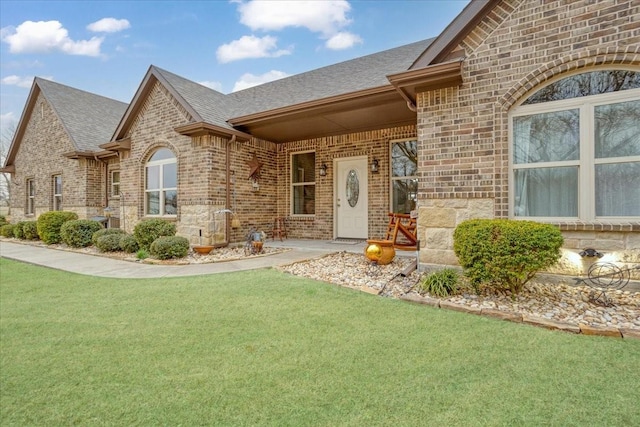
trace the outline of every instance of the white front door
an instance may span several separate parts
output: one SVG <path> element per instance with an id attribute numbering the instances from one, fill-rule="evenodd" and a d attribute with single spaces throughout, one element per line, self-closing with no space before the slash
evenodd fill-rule
<path id="1" fill-rule="evenodd" d="M 351 238 L 366 239 L 368 235 L 368 179 L 367 156 L 335 160 L 335 206 L 336 238 Z"/>

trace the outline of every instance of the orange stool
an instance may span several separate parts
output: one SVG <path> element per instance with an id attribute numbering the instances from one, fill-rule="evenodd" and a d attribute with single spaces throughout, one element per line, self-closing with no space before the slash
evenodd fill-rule
<path id="1" fill-rule="evenodd" d="M 288 237 L 286 228 L 285 217 L 277 217 L 274 219 L 273 232 L 273 240 L 275 240 L 277 235 L 281 242 L 282 241 L 284 236 L 285 240 Z"/>

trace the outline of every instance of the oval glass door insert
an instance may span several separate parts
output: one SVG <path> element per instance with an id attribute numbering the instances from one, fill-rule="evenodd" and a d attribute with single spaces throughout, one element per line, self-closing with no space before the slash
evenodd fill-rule
<path id="1" fill-rule="evenodd" d="M 359 196 L 359 181 L 358 176 L 356 170 L 351 169 L 348 173 L 346 183 L 346 197 L 348 202 L 351 207 L 355 207 L 357 205 Z"/>

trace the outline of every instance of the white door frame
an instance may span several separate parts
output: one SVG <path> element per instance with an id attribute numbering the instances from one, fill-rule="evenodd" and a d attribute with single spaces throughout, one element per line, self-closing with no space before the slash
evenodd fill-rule
<path id="1" fill-rule="evenodd" d="M 333 159 L 334 182 L 333 183 L 333 206 L 334 228 L 334 239 L 346 236 L 338 236 L 338 225 L 339 221 L 338 202 L 339 193 L 338 186 L 345 183 L 338 182 L 339 178 L 339 170 L 338 170 L 340 163 L 348 161 L 360 161 L 364 166 L 362 176 L 360 180 L 360 185 L 359 202 L 364 203 L 365 215 L 365 222 L 364 229 L 366 230 L 364 235 L 356 238 L 368 239 L 368 193 L 369 189 L 368 180 L 368 156 L 364 155 L 365 156 L 359 156 L 336 158 Z M 342 203 L 346 203 L 346 201 L 342 201 Z"/>

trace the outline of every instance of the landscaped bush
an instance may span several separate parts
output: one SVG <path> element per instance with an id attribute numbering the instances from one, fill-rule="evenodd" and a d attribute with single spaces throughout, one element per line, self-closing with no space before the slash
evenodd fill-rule
<path id="1" fill-rule="evenodd" d="M 13 232 L 13 236 L 18 239 L 24 240 L 25 239 L 24 235 L 23 228 L 25 221 L 19 221 L 14 225 Z"/>
<path id="2" fill-rule="evenodd" d="M 514 294 L 520 292 L 525 284 L 539 271 L 555 264 L 561 256 L 560 249 L 563 243 L 563 238 L 558 228 L 552 225 L 528 221 L 497 219 L 476 219 L 462 222 L 454 231 L 454 250 L 467 277 L 476 289 L 482 284 L 509 290 Z"/>
<path id="3" fill-rule="evenodd" d="M 1 227 L 9 223 L 6 219 L 7 218 L 3 215 L 0 215 L 0 227 Z"/>
<path id="4" fill-rule="evenodd" d="M 23 238 L 29 240 L 38 240 L 39 238 L 38 232 L 37 229 L 37 221 L 33 220 L 35 221 L 27 221 L 23 222 L 22 227 Z"/>
<path id="5" fill-rule="evenodd" d="M 99 222 L 91 220 L 72 220 L 64 223 L 59 231 L 63 242 L 69 246 L 78 248 L 90 246 L 92 243 L 92 235 L 103 228 Z"/>
<path id="6" fill-rule="evenodd" d="M 418 290 L 422 293 L 428 293 L 437 297 L 445 297 L 454 294 L 458 289 L 459 274 L 451 268 L 446 268 L 432 273 L 427 276 L 419 286 Z"/>
<path id="7" fill-rule="evenodd" d="M 187 255 L 189 248 L 189 242 L 187 238 L 179 236 L 163 236 L 155 240 L 150 247 L 150 254 L 161 260 L 173 258 L 181 258 Z"/>
<path id="8" fill-rule="evenodd" d="M 98 238 L 96 242 L 96 247 L 102 252 L 113 252 L 121 250 L 120 244 L 121 234 L 107 234 Z"/>
<path id="9" fill-rule="evenodd" d="M 139 247 L 138 243 L 133 235 L 126 234 L 121 236 L 120 241 L 120 246 L 122 250 L 128 253 L 134 253 L 138 251 Z"/>
<path id="10" fill-rule="evenodd" d="M 176 232 L 176 227 L 174 223 L 159 219 L 148 219 L 140 222 L 135 226 L 133 234 L 141 249 L 149 249 L 153 242 L 160 237 L 174 236 Z"/>
<path id="11" fill-rule="evenodd" d="M 63 224 L 68 221 L 78 219 L 78 215 L 74 212 L 62 211 L 49 211 L 40 215 L 37 220 L 37 229 L 40 239 L 47 244 L 53 244 L 61 242 L 60 230 Z"/>
<path id="12" fill-rule="evenodd" d="M 97 246 L 97 240 L 101 237 L 107 235 L 118 235 L 120 238 L 121 236 L 127 233 L 123 230 L 118 228 L 103 228 L 93 233 L 92 238 L 92 244 Z"/>
<path id="13" fill-rule="evenodd" d="M 0 234 L 1 236 L 9 238 L 14 237 L 13 230 L 15 226 L 14 224 L 6 224 L 0 227 Z"/>

